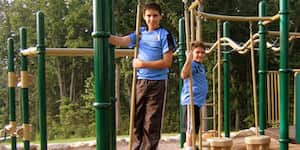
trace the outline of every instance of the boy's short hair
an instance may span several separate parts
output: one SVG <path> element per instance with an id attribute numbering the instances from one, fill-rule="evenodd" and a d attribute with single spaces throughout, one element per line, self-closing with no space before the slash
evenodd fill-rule
<path id="1" fill-rule="evenodd" d="M 206 47 L 203 42 L 199 41 L 195 41 L 191 42 L 191 49 L 194 50 L 194 49 L 199 47 L 205 50 Z"/>
<path id="2" fill-rule="evenodd" d="M 146 10 L 155 10 L 159 12 L 159 14 L 163 13 L 161 12 L 161 8 L 159 4 L 155 3 L 148 3 L 144 5 L 143 13 L 144 11 L 144 14 Z"/>

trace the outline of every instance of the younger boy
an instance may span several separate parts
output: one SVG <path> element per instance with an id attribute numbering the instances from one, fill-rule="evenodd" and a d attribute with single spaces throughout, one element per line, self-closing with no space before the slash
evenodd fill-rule
<path id="1" fill-rule="evenodd" d="M 183 107 L 183 128 L 186 133 L 186 146 L 185 150 L 192 150 L 192 135 L 191 130 L 192 126 L 191 121 L 191 112 L 189 111 L 190 107 L 190 101 L 189 82 L 190 78 L 189 77 L 189 70 L 192 69 L 192 89 L 193 93 L 194 107 L 195 133 L 197 134 L 199 130 L 200 122 L 199 114 L 201 106 L 203 106 L 205 103 L 206 98 L 208 90 L 208 83 L 205 75 L 205 71 L 203 63 L 205 56 L 205 48 L 204 44 L 198 41 L 191 43 L 192 50 L 186 52 L 186 60 L 181 72 L 181 78 L 185 80 L 184 81 L 183 87 L 181 93 L 181 104 Z"/>

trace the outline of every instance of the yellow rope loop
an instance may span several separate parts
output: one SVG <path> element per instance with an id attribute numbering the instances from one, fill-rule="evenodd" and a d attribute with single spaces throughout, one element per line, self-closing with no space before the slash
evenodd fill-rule
<path id="1" fill-rule="evenodd" d="M 26 71 L 21 71 L 21 82 L 20 87 L 23 88 L 28 88 L 32 83 L 32 78 L 30 74 Z"/>
<path id="2" fill-rule="evenodd" d="M 17 78 L 15 72 L 8 72 L 8 87 L 16 87 L 17 83 Z"/>
<path id="3" fill-rule="evenodd" d="M 31 129 L 31 125 L 29 124 L 23 124 L 24 133 L 23 140 L 26 141 L 30 141 L 30 137 L 31 139 L 30 135 Z"/>

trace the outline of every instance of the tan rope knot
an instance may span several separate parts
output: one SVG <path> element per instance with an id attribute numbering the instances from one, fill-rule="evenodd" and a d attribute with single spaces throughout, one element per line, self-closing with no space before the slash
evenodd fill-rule
<path id="1" fill-rule="evenodd" d="M 32 76 L 26 71 L 21 71 L 21 80 L 19 84 L 18 82 L 18 87 L 24 88 L 28 88 L 32 83 Z"/>
<path id="2" fill-rule="evenodd" d="M 5 132 L 9 134 L 11 136 L 15 136 L 16 130 L 16 122 L 15 121 L 11 121 L 9 125 L 5 126 Z"/>
<path id="3" fill-rule="evenodd" d="M 17 83 L 17 78 L 15 72 L 8 72 L 8 87 L 16 87 Z"/>
<path id="4" fill-rule="evenodd" d="M 26 141 L 30 141 L 30 139 L 31 125 L 29 124 L 23 124 L 24 133 L 23 140 Z"/>

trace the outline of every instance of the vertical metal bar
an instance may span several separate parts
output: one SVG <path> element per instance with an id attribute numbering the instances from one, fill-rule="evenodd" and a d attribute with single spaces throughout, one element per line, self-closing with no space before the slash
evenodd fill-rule
<path id="1" fill-rule="evenodd" d="M 29 109 L 28 92 L 28 88 L 26 85 L 22 85 L 21 88 L 21 95 L 23 111 L 23 118 L 22 116 L 23 121 L 23 125 L 24 135 L 23 140 L 24 146 L 24 150 L 30 150 L 30 139 L 26 136 L 29 135 L 30 135 L 30 133 L 25 126 L 28 125 L 29 127 Z M 27 32 L 25 28 L 23 27 L 22 27 L 18 30 L 20 30 L 20 52 L 25 49 L 27 48 Z M 27 56 L 21 55 L 21 76 L 23 75 L 22 72 L 27 73 L 28 69 L 28 61 Z M 21 84 L 22 83 L 24 83 L 23 79 L 26 79 L 21 77 Z M 24 81 L 27 82 L 29 81 Z"/>
<path id="2" fill-rule="evenodd" d="M 280 0 L 280 13 L 279 11 L 280 17 L 280 64 L 279 68 L 280 76 L 280 140 L 279 138 L 280 146 L 280 150 L 287 150 L 288 148 L 289 138 L 288 129 L 289 131 L 288 122 L 289 117 L 288 114 L 289 110 L 288 109 L 288 75 L 289 71 L 288 66 L 288 18 L 288 8 L 289 0 Z"/>
<path id="3" fill-rule="evenodd" d="M 296 80 L 297 82 L 296 76 L 298 72 L 294 72 L 294 107 L 293 118 L 294 116 L 293 121 L 293 125 L 296 125 L 296 98 L 297 94 L 296 96 L 297 92 L 297 88 L 296 90 L 297 86 L 296 84 L 297 84 Z"/>
<path id="4" fill-rule="evenodd" d="M 109 94 L 111 106 L 109 110 L 108 110 L 110 115 L 107 121 L 111 123 L 110 124 L 109 126 L 111 131 L 110 134 L 111 149 L 114 150 L 116 149 L 116 120 L 115 116 L 116 112 L 115 103 L 115 78 L 115 55 L 114 46 L 110 45 L 109 47 L 108 54 L 108 79 L 108 84 L 107 82 L 109 93 L 108 91 Z M 115 32 L 114 31 L 113 20 L 113 1 L 111 0 L 109 0 L 107 1 L 108 7 L 104 7 L 107 9 L 104 11 L 108 13 L 105 15 L 110 17 L 104 17 L 108 20 L 106 21 L 105 22 L 105 30 L 111 33 Z M 108 44 L 110 43 L 105 43 Z"/>
<path id="5" fill-rule="evenodd" d="M 185 61 L 185 51 L 186 47 L 185 38 L 185 22 L 184 18 L 180 18 L 179 21 L 179 45 L 178 52 L 179 70 L 179 75 L 181 71 Z M 182 126 L 183 118 L 182 119 L 183 112 L 182 107 L 183 106 L 179 105 L 180 119 L 180 148 L 182 148 L 184 147 L 185 137 L 185 132 L 183 132 Z M 183 81 L 179 76 L 180 80 L 179 84 L 179 88 L 180 94 L 183 86 Z M 179 100 L 180 102 L 180 99 Z"/>
<path id="6" fill-rule="evenodd" d="M 40 10 L 36 15 L 37 22 L 36 27 L 37 25 L 37 42 L 38 60 L 38 87 L 39 107 L 39 112 L 40 136 L 40 145 L 41 150 L 47 150 L 47 123 L 46 96 L 45 91 L 46 87 L 45 76 L 45 44 L 44 23 L 44 15 Z"/>
<path id="7" fill-rule="evenodd" d="M 15 92 L 16 80 L 15 76 L 14 59 L 14 42 L 13 38 L 8 38 L 7 42 L 8 56 L 8 87 L 9 105 L 9 118 L 11 130 L 11 148 L 12 150 L 16 150 L 17 149 L 17 145 L 16 134 L 15 135 L 16 129 L 16 113 L 15 106 L 16 108 L 15 96 Z"/>
<path id="8" fill-rule="evenodd" d="M 299 118 L 300 110 L 300 73 L 298 72 L 296 73 L 295 74 L 295 109 L 294 107 L 295 111 L 294 115 L 295 117 L 295 126 L 296 134 L 295 132 L 296 143 L 299 144 L 300 144 L 300 116 Z"/>
<path id="9" fill-rule="evenodd" d="M 224 102 L 223 106 L 224 108 L 224 129 L 225 137 L 230 137 L 230 133 L 229 118 L 229 82 L 229 62 L 228 64 L 229 58 L 229 53 L 227 47 L 224 46 L 223 49 L 224 53 L 223 54 L 223 69 L 224 69 L 223 73 L 224 77 L 223 82 L 223 90 L 224 96 L 223 94 Z M 223 25 L 223 37 L 229 37 L 229 22 L 224 22 Z"/>
<path id="10" fill-rule="evenodd" d="M 259 66 L 258 70 L 259 80 L 259 123 L 259 131 L 260 135 L 264 135 L 264 131 L 266 127 L 266 74 L 267 70 L 266 63 L 266 29 L 261 20 L 259 23 Z M 266 14 L 266 5 L 265 0 L 261 0 L 259 4 L 259 15 L 260 17 L 264 17 Z"/>
<path id="11" fill-rule="evenodd" d="M 93 31 L 92 35 L 93 39 L 94 55 L 94 64 L 95 86 L 95 91 L 96 99 L 93 105 L 96 109 L 96 150 L 111 150 L 115 148 L 115 143 L 113 138 L 115 137 L 110 129 L 112 124 L 111 118 L 113 114 L 111 110 L 113 109 L 114 105 L 111 95 L 113 89 L 108 88 L 111 83 L 108 72 L 113 70 L 109 66 L 109 59 L 113 58 L 108 58 L 110 50 L 108 40 L 110 34 L 107 32 L 111 29 L 110 24 L 111 22 L 110 15 L 105 14 L 112 11 L 112 6 L 111 8 L 112 3 L 108 0 L 93 0 Z"/>

